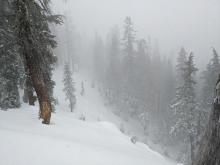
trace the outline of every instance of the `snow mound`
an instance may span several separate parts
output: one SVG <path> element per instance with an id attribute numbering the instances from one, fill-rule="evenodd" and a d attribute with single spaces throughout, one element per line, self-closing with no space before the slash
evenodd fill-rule
<path id="1" fill-rule="evenodd" d="M 148 148 L 145 144 L 140 143 L 132 144 L 129 137 L 121 133 L 115 125 L 108 122 L 88 122 L 77 119 L 70 113 L 60 112 L 53 114 L 52 123 L 51 125 L 42 125 L 37 118 L 38 112 L 37 108 L 24 107 L 20 110 L 0 111 L 0 156 L 1 164 L 6 165 L 66 165 L 71 165 L 75 164 L 80 165 L 140 165 L 174 165 L 174 163 Z"/>

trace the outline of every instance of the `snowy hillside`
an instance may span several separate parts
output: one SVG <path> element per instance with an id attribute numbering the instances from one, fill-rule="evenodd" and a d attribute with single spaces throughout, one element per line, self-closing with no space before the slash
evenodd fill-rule
<path id="1" fill-rule="evenodd" d="M 77 89 L 77 106 L 74 114 L 69 112 L 62 89 L 62 72 L 57 72 L 56 77 L 57 87 L 56 85 L 55 94 L 59 100 L 59 104 L 57 107 L 57 111 L 52 117 L 51 125 L 42 125 L 37 118 L 38 114 L 38 107 L 30 107 L 24 104 L 21 109 L 15 109 L 7 111 L 0 111 L 0 164 L 3 165 L 59 165 L 63 164 L 64 165 L 118 165 L 172 165 L 176 164 L 150 149 L 145 144 L 139 143 L 134 144 L 130 142 L 130 137 L 121 133 L 116 125 L 110 122 L 121 123 L 120 119 L 108 110 L 104 105 L 97 91 L 89 86 L 89 82 L 85 83 L 86 94 L 83 97 L 79 95 L 81 81 L 88 81 L 76 74 L 75 78 Z M 79 120 L 79 118 L 82 114 L 86 117 L 86 121 Z"/>

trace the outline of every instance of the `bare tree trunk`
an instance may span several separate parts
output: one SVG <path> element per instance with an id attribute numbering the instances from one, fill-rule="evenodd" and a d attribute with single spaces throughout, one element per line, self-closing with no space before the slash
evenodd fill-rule
<path id="1" fill-rule="evenodd" d="M 35 65 L 36 61 L 33 61 L 33 58 L 32 58 L 34 54 L 30 48 L 32 47 L 31 42 L 25 47 L 25 51 L 26 64 L 28 68 L 30 77 L 32 81 L 33 86 L 37 94 L 37 96 L 39 103 L 40 109 L 39 114 L 40 112 L 40 118 L 44 119 L 43 120 L 42 124 L 49 124 L 50 122 L 51 115 L 52 109 L 51 103 L 49 98 L 49 94 L 47 86 L 46 86 L 42 71 L 41 70 L 40 68 Z M 30 96 L 33 98 L 35 97 Z M 37 60 L 36 58 L 35 60 Z"/>
<path id="2" fill-rule="evenodd" d="M 29 102 L 28 97 L 28 92 L 26 88 L 27 87 L 24 87 L 24 91 L 23 100 L 24 103 L 28 103 Z"/>
<path id="3" fill-rule="evenodd" d="M 203 138 L 200 144 L 200 147 L 198 151 L 197 156 L 194 162 L 193 161 L 193 165 L 220 165 L 220 119 L 219 121 L 220 113 L 220 104 L 216 103 L 213 106 L 208 125 Z"/>
<path id="4" fill-rule="evenodd" d="M 39 100 L 40 112 L 40 116 L 43 120 L 43 122 L 41 123 L 48 124 L 50 123 L 50 121 L 52 109 L 51 103 L 50 102 L 48 90 L 43 77 L 43 74 L 33 68 L 31 64 L 27 64 L 29 65 L 30 74 L 32 79 L 33 85 L 37 94 L 38 100 Z"/>
<path id="5" fill-rule="evenodd" d="M 34 106 L 35 104 L 36 99 L 34 95 L 33 96 L 33 91 L 28 91 L 28 99 L 29 105 L 30 105 Z"/>
<path id="6" fill-rule="evenodd" d="M 39 103 L 40 109 L 39 114 L 40 112 L 40 118 L 44 119 L 43 120 L 42 123 L 45 124 L 49 124 L 50 122 L 51 115 L 52 109 L 51 103 L 49 97 L 49 92 L 47 86 L 46 86 L 42 71 L 40 68 L 40 65 L 35 65 L 40 63 L 37 57 L 38 54 L 34 53 L 35 51 L 36 50 L 32 49 L 34 47 L 33 44 L 32 40 L 28 40 L 23 46 L 24 50 L 24 56 L 26 60 L 26 64 L 29 71 L 29 75 L 32 81 L 33 88 L 35 89 Z"/>
<path id="7" fill-rule="evenodd" d="M 39 100 L 40 112 L 40 118 L 44 119 L 42 123 L 47 124 L 49 124 L 51 116 L 52 108 L 49 98 L 48 91 L 43 79 L 43 76 L 39 76 L 41 75 L 35 73 L 31 73 L 31 75 L 34 87 L 37 94 L 38 100 Z"/>
<path id="8" fill-rule="evenodd" d="M 24 94 L 23 99 L 25 103 L 30 103 L 28 104 L 33 106 L 35 105 L 36 97 L 33 93 L 34 93 L 31 81 L 29 77 L 28 76 L 25 83 Z"/>

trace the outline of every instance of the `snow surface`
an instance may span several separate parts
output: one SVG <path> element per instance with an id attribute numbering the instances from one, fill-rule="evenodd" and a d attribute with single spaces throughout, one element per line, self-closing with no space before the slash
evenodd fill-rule
<path id="1" fill-rule="evenodd" d="M 59 100 L 59 105 L 55 108 L 57 109 L 56 113 L 52 115 L 51 125 L 43 125 L 38 119 L 38 107 L 31 107 L 25 104 L 23 104 L 21 109 L 14 109 L 7 111 L 0 111 L 0 165 L 85 165 L 174 165 L 177 164 L 150 149 L 147 145 L 138 142 L 135 144 L 131 143 L 130 137 L 120 132 L 117 123 L 123 122 L 120 118 L 115 115 L 104 106 L 103 101 L 96 90 L 96 89 L 91 88 L 88 81 L 77 75 L 75 77 L 77 89 L 77 105 L 74 113 L 69 112 L 68 106 L 68 102 L 65 101 L 65 96 L 62 91 L 62 72 L 57 71 L 55 77 L 57 85 L 55 91 L 55 95 Z M 86 96 L 80 96 L 80 85 L 82 80 L 84 80 Z M 86 117 L 86 121 L 79 120 L 79 118 L 82 114 Z"/>

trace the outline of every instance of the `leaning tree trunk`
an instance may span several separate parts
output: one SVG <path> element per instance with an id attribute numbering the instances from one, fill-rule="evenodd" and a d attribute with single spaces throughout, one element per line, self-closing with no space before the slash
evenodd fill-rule
<path id="1" fill-rule="evenodd" d="M 203 138 L 200 144 L 200 147 L 198 151 L 197 156 L 194 162 L 193 161 L 193 165 L 220 165 L 220 118 L 219 120 L 220 114 L 220 104 L 214 104 L 213 107 L 210 117 L 208 125 Z"/>
<path id="2" fill-rule="evenodd" d="M 41 64 L 43 59 L 40 59 L 41 55 L 37 50 L 37 46 L 34 42 L 33 36 L 31 28 L 31 22 L 29 13 L 30 11 L 28 2 L 33 3 L 32 1 L 26 0 L 18 0 L 16 1 L 17 9 L 17 14 L 18 24 L 17 28 L 18 38 L 18 42 L 22 49 L 22 54 L 25 60 L 25 67 L 27 67 L 33 86 L 34 90 L 36 91 L 40 107 L 40 113 L 44 124 L 49 124 L 50 122 L 51 115 L 52 109 L 51 103 L 49 97 L 49 92 L 46 86 L 45 81 L 42 70 L 41 69 Z"/>
<path id="3" fill-rule="evenodd" d="M 27 64 L 29 71 L 30 76 L 33 84 L 33 86 L 37 94 L 38 99 L 40 108 L 40 116 L 43 120 L 44 125 L 45 124 L 49 124 L 50 122 L 51 115 L 52 109 L 51 103 L 49 97 L 48 89 L 45 83 L 45 82 L 42 71 L 38 68 L 33 60 L 28 54 L 25 55 L 27 63 Z M 28 53 L 31 54 L 33 53 Z"/>

